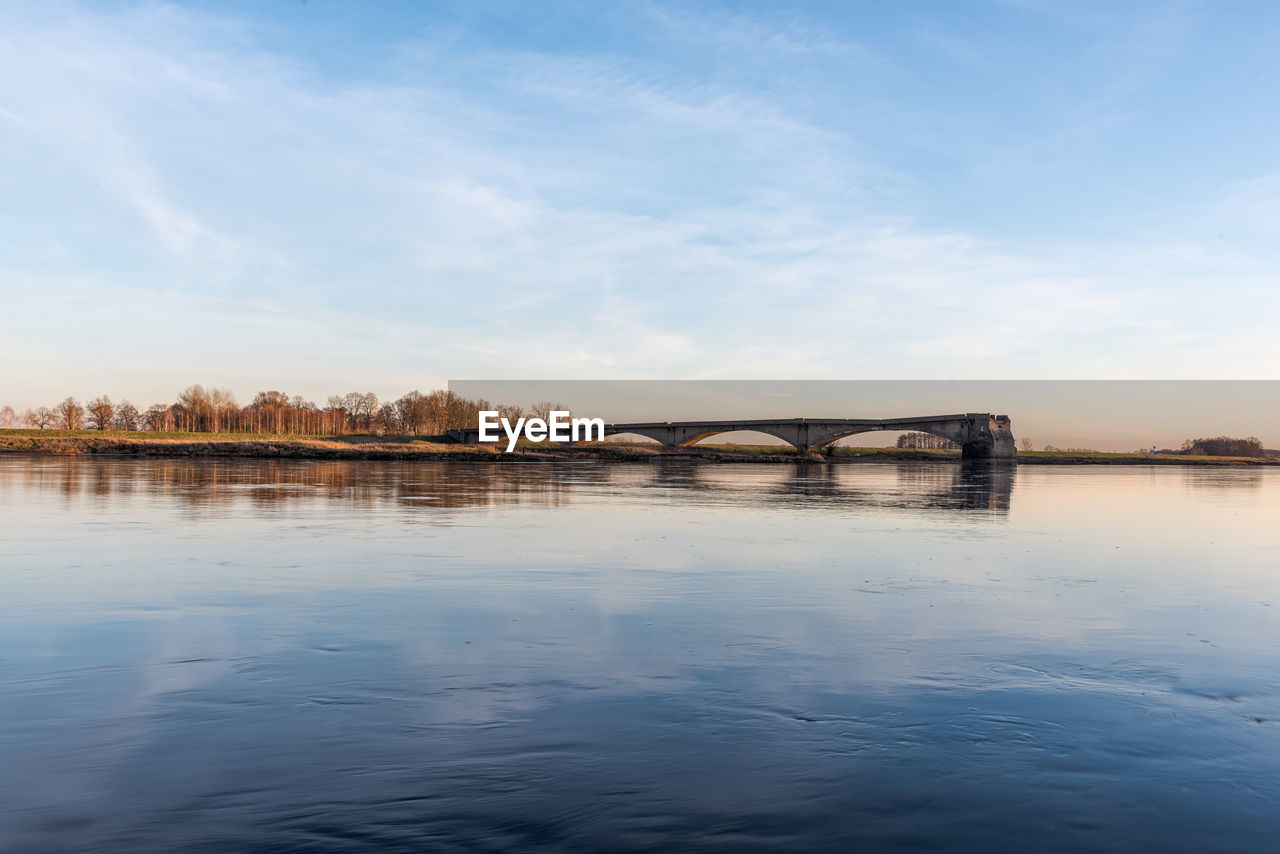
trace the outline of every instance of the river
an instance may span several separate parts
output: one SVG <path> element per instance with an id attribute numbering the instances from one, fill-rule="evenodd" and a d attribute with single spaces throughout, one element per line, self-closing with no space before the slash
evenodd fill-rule
<path id="1" fill-rule="evenodd" d="M 807 464 L 405 463 L 142 460 L 4 456 L 0 474 L 0 850 L 22 852 L 574 850 L 1273 851 L 1280 834 L 1280 470 L 1220 468 L 960 465 L 956 463 Z"/>

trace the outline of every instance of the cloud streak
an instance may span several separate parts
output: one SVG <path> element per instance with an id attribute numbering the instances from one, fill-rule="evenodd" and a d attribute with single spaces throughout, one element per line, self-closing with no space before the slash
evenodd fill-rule
<path id="1" fill-rule="evenodd" d="M 902 86 L 913 58 L 885 41 L 865 40 L 821 23 L 635 6 L 610 13 L 636 33 L 624 46 L 506 44 L 452 21 L 408 29 L 368 62 L 338 74 L 321 58 L 266 42 L 267 24 L 150 4 L 110 13 L 72 3 L 0 11 L 0 154 L 15 167 L 5 179 L 0 285 L 12 310 L 0 324 L 3 357 L 36 366 L 3 389 L 15 404 L 35 404 L 55 393 L 166 397 L 190 380 L 228 382 L 245 396 L 268 384 L 314 396 L 357 385 L 390 394 L 456 377 L 921 377 L 1273 376 L 1280 361 L 1262 320 L 1276 309 L 1275 252 L 1255 235 L 1274 232 L 1274 173 L 1259 172 L 1173 212 L 1156 210 L 1131 231 L 1088 240 L 1021 222 L 1001 230 L 974 205 L 973 217 L 941 216 L 966 188 L 929 186 L 928 171 L 894 148 L 895 130 L 919 106 Z M 963 33 L 906 21 L 902 43 L 968 44 Z M 1248 302 L 1250 312 L 1202 310 L 1214 293 Z M 1225 243 L 1203 229 L 1206 216 L 1251 239 Z M 1046 206 L 1070 187 L 1045 187 Z M 901 96 L 901 115 L 881 112 Z"/>

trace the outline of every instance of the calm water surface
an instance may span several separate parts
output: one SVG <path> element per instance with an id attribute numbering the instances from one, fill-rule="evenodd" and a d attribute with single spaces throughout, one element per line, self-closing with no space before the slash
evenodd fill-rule
<path id="1" fill-rule="evenodd" d="M 90 460 L 1 457 L 0 475 L 0 851 L 127 851 L 566 850 L 1277 851 L 1280 823 L 1280 471 L 1081 467 L 967 468 L 943 463 L 815 466 L 553 464 L 497 465 Z"/>

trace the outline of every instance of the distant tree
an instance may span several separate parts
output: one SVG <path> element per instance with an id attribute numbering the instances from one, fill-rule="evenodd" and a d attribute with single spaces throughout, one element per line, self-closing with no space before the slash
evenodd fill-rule
<path id="1" fill-rule="evenodd" d="M 1182 453 L 1193 455 L 1218 456 L 1264 457 L 1264 450 L 1261 442 L 1257 437 L 1239 438 L 1234 438 L 1222 436 L 1211 438 L 1187 439 L 1182 446 Z"/>
<path id="2" fill-rule="evenodd" d="M 378 413 L 375 429 L 378 433 L 395 435 L 404 432 L 404 428 L 400 420 L 400 411 L 398 405 L 391 403 L 386 403 L 381 406 Z"/>
<path id="3" fill-rule="evenodd" d="M 541 401 L 533 404 L 531 408 L 532 417 L 540 418 L 545 421 L 550 419 L 550 411 L 569 411 L 568 405 L 562 402 L 557 402 Z"/>
<path id="4" fill-rule="evenodd" d="M 378 412 L 378 401 L 376 395 L 372 393 L 351 392 L 341 396 L 336 395 L 329 397 L 329 407 L 331 411 L 343 413 L 349 428 L 366 430 L 371 429 L 372 418 Z"/>
<path id="5" fill-rule="evenodd" d="M 14 409 L 7 405 L 0 409 L 0 428 L 10 428 L 15 427 L 18 417 Z"/>
<path id="6" fill-rule="evenodd" d="M 515 425 L 519 419 L 526 417 L 526 413 L 523 407 L 516 405 L 504 405 L 500 404 L 493 408 L 499 413 L 499 418 L 506 419 L 511 425 Z"/>
<path id="7" fill-rule="evenodd" d="M 156 403 L 149 407 L 142 419 L 142 423 L 146 430 L 159 432 L 173 430 L 171 407 L 160 403 Z"/>
<path id="8" fill-rule="evenodd" d="M 959 447 L 956 443 L 943 437 L 921 432 L 910 432 L 899 435 L 896 445 L 898 448 L 911 449 L 955 449 Z"/>
<path id="9" fill-rule="evenodd" d="M 415 390 L 411 390 L 396 401 L 395 407 L 400 428 L 410 434 L 417 435 L 421 433 L 428 422 L 431 412 L 430 404 L 426 396 Z"/>
<path id="10" fill-rule="evenodd" d="M 68 397 L 54 407 L 55 416 L 61 428 L 68 430 L 78 430 L 83 428 L 85 417 L 85 410 L 74 398 Z"/>
<path id="11" fill-rule="evenodd" d="M 252 407 L 272 407 L 283 408 L 289 406 L 289 399 L 287 395 L 279 391 L 263 391 L 256 394 L 250 405 Z"/>
<path id="12" fill-rule="evenodd" d="M 361 393 L 358 403 L 352 411 L 356 416 L 358 425 L 364 429 L 372 429 L 373 422 L 379 411 L 379 400 L 376 394 L 372 392 Z"/>
<path id="13" fill-rule="evenodd" d="M 1022 437 L 1018 442 L 1019 448 L 1020 450 L 1029 452 L 1034 450 L 1034 446 L 1032 440 L 1027 437 Z"/>
<path id="14" fill-rule="evenodd" d="M 114 426 L 118 430 L 135 431 L 140 428 L 141 420 L 141 415 L 132 403 L 126 400 L 116 406 Z"/>
<path id="15" fill-rule="evenodd" d="M 475 426 L 479 410 L 495 410 L 513 422 L 528 414 L 520 407 L 468 399 L 448 390 L 435 390 L 425 394 L 415 389 L 392 403 L 381 404 L 376 393 L 355 391 L 328 397 L 324 409 L 300 396 L 291 396 L 276 390 L 258 392 L 246 407 L 240 407 L 229 389 L 193 384 L 182 390 L 172 404 L 155 403 L 142 413 L 127 400 L 115 405 L 106 394 L 81 405 L 70 397 L 52 409 L 28 410 L 20 420 L 11 409 L 0 408 L 0 426 L 21 423 L 42 428 L 54 424 L 69 429 L 82 429 L 87 425 L 99 429 L 242 433 L 274 433 L 296 435 L 331 435 L 358 432 L 436 435 L 450 430 Z M 538 406 L 542 417 L 547 418 L 551 410 L 568 410 L 564 403 L 541 402 Z"/>
<path id="16" fill-rule="evenodd" d="M 90 401 L 87 405 L 88 420 L 94 429 L 101 430 L 110 429 L 114 422 L 115 409 L 108 396 L 104 395 Z"/>

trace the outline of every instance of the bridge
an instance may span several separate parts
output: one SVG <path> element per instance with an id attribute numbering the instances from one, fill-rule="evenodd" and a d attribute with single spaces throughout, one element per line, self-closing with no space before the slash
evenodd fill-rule
<path id="1" fill-rule="evenodd" d="M 869 432 L 898 431 L 923 432 L 950 440 L 960 446 L 963 459 L 1016 460 L 1016 448 L 1008 416 L 985 413 L 966 413 L 947 415 L 877 419 L 834 419 L 816 418 L 642 422 L 606 424 L 604 436 L 630 434 L 652 439 L 666 448 L 676 448 L 690 445 L 719 434 L 744 431 L 764 433 L 791 445 L 800 451 L 820 450 L 845 437 Z M 479 442 L 479 428 L 450 431 L 449 435 L 459 442 L 474 444 Z"/>

